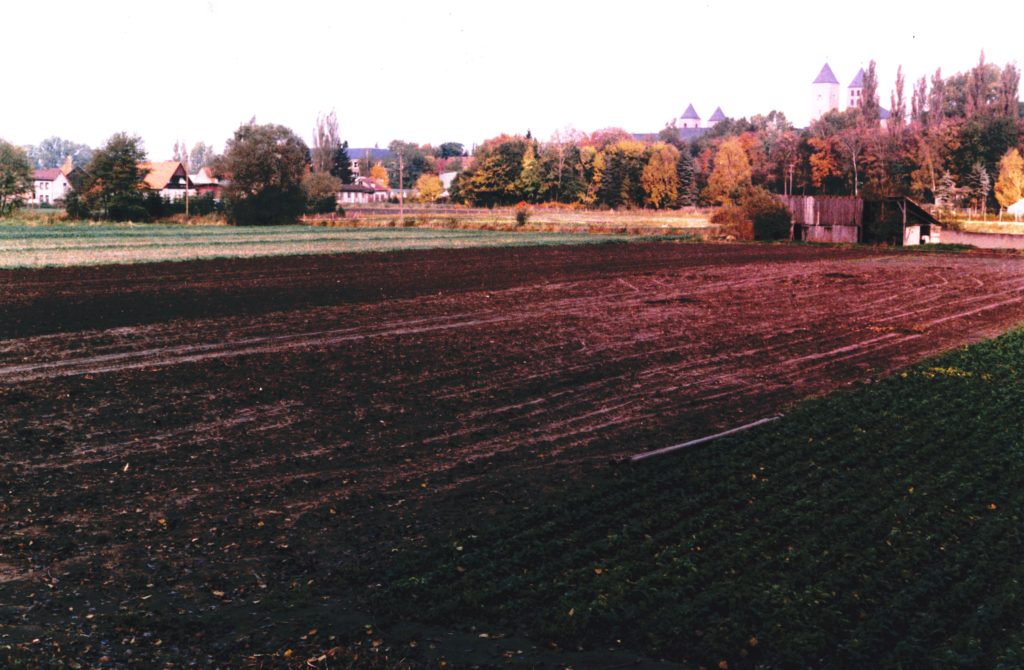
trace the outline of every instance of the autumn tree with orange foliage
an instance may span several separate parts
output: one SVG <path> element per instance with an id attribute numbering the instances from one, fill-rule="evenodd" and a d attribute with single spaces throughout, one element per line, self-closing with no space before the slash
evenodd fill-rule
<path id="1" fill-rule="evenodd" d="M 752 172 L 747 154 L 743 147 L 742 141 L 736 136 L 723 142 L 714 158 L 714 165 L 704 194 L 706 199 L 717 204 L 731 204 L 737 201 L 744 190 L 751 185 Z"/>
<path id="2" fill-rule="evenodd" d="M 388 186 L 388 172 L 381 162 L 377 161 L 371 168 L 369 178 L 383 186 Z"/>

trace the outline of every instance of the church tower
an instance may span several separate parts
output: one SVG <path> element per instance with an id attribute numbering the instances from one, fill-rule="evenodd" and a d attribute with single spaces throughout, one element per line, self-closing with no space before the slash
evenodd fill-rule
<path id="1" fill-rule="evenodd" d="M 839 83 L 828 64 L 826 63 L 812 84 L 812 110 L 811 117 L 812 121 L 821 117 L 830 111 L 839 110 Z"/>
<path id="2" fill-rule="evenodd" d="M 687 108 L 679 119 L 680 123 L 680 128 L 699 128 L 701 123 L 700 115 L 695 110 L 692 104 L 689 104 Z"/>
<path id="3" fill-rule="evenodd" d="M 849 85 L 848 90 L 847 109 L 851 109 L 862 105 L 862 101 L 864 84 L 864 71 L 862 67 Z"/>
<path id="4" fill-rule="evenodd" d="M 711 128 L 715 126 L 719 122 L 726 120 L 727 117 L 725 116 L 720 106 L 719 106 L 708 120 L 708 127 Z"/>

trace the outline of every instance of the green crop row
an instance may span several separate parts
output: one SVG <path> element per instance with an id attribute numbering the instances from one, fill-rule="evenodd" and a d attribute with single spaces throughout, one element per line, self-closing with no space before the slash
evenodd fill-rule
<path id="1" fill-rule="evenodd" d="M 462 530 L 428 549 L 402 552 L 374 579 L 385 585 L 374 604 L 384 621 L 406 620 L 523 633 L 540 642 L 597 649 L 622 646 L 697 667 L 816 668 L 1019 668 L 1024 661 L 1024 333 L 1020 329 L 990 342 L 958 350 L 887 379 L 802 404 L 780 422 L 681 453 L 632 465 L 619 465 L 482 528 Z"/>
<path id="2" fill-rule="evenodd" d="M 676 240 L 683 238 L 670 236 L 609 235 L 584 235 L 567 233 L 505 232 L 472 230 L 332 228 L 301 226 L 244 228 L 217 226 L 212 227 L 97 225 L 75 225 L 33 226 L 0 224 L 0 268 L 59 266 L 233 257 L 323 253 L 348 253 L 418 249 L 465 247 L 532 246 Z"/>

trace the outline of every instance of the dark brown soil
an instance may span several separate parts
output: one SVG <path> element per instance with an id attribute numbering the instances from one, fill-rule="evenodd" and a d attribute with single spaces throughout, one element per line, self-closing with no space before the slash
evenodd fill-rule
<path id="1" fill-rule="evenodd" d="M 1008 256 L 877 254 L 861 249 L 661 243 L 554 248 L 439 251 L 0 272 L 0 651 L 32 668 L 50 661 L 152 668 L 163 661 L 220 665 L 346 667 L 356 653 L 365 659 L 435 658 L 444 647 L 425 633 L 417 646 L 398 648 L 369 626 L 375 568 L 394 548 L 486 523 L 490 514 L 520 507 L 614 459 L 684 441 L 778 412 L 800 399 L 883 374 L 940 351 L 997 333 L 1024 319 L 1024 261 Z"/>

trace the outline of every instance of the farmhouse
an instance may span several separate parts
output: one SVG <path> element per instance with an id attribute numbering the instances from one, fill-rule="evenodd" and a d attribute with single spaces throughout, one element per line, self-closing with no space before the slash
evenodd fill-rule
<path id="1" fill-rule="evenodd" d="M 196 173 L 189 176 L 189 178 L 199 196 L 211 195 L 216 201 L 221 199 L 223 185 L 220 179 L 214 175 L 212 169 L 208 167 L 203 167 Z"/>
<path id="2" fill-rule="evenodd" d="M 791 239 L 799 241 L 834 243 L 881 243 L 909 245 L 938 242 L 941 230 L 940 222 L 913 200 L 903 197 L 893 197 L 871 200 L 848 196 L 778 196 L 792 216 Z"/>
<path id="3" fill-rule="evenodd" d="M 389 188 L 369 178 L 357 177 L 356 183 L 342 185 L 337 196 L 337 202 L 342 205 L 359 204 L 365 204 L 377 202 L 387 202 L 391 193 Z"/>
<path id="4" fill-rule="evenodd" d="M 66 175 L 58 168 L 36 169 L 33 176 L 34 188 L 28 199 L 29 204 L 37 206 L 47 206 L 61 203 L 72 187 Z"/>
<path id="5" fill-rule="evenodd" d="M 182 163 L 178 161 L 155 162 L 139 163 L 139 169 L 144 175 L 144 186 L 147 190 L 159 193 L 162 198 L 173 201 L 184 198 L 188 187 L 189 195 L 196 195 L 194 184 L 188 176 Z"/>

